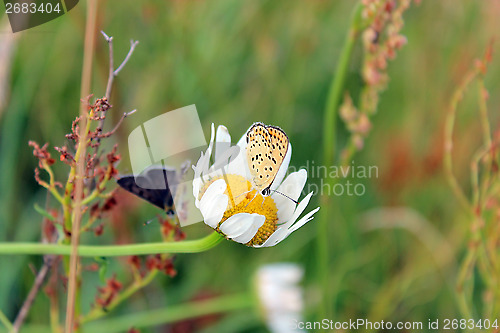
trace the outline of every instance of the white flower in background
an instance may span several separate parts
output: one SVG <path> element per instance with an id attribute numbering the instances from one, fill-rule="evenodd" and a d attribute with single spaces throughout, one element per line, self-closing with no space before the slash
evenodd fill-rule
<path id="1" fill-rule="evenodd" d="M 263 266 L 257 271 L 256 278 L 256 283 L 257 295 L 260 302 L 261 310 L 269 329 L 273 333 L 286 333 L 304 330 L 292 329 L 294 323 L 302 321 L 302 315 L 304 307 L 303 295 L 303 291 L 299 284 L 303 278 L 304 272 L 303 268 L 298 265 L 291 263 L 277 263 Z"/>
<path id="2" fill-rule="evenodd" d="M 247 160 L 246 148 L 247 144 L 246 135 L 242 136 L 236 146 L 230 147 L 231 138 L 225 126 L 219 126 L 215 136 L 213 123 L 209 147 L 194 167 L 193 194 L 195 198 L 195 205 L 200 210 L 206 224 L 233 241 L 255 247 L 267 247 L 276 245 L 313 218 L 313 214 L 318 211 L 319 207 L 308 213 L 298 220 L 309 202 L 312 192 L 298 203 L 293 202 L 298 200 L 307 179 L 307 172 L 303 169 L 292 173 L 283 181 L 288 167 L 291 155 L 291 144 L 271 186 L 271 195 L 263 196 L 252 187 Z M 214 149 L 215 161 L 210 167 L 210 158 Z"/>

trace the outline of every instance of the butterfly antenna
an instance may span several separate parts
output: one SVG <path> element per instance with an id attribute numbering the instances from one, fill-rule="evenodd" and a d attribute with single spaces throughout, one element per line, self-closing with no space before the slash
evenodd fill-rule
<path id="1" fill-rule="evenodd" d="M 276 190 L 272 190 L 272 191 L 281 195 L 289 199 L 296 204 L 299 204 L 299 202 L 282 193 Z"/>

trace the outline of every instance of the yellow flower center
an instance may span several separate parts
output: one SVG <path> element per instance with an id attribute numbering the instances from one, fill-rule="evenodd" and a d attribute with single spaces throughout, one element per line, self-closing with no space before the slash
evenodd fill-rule
<path id="1" fill-rule="evenodd" d="M 213 181 L 220 179 L 225 179 L 227 186 L 225 193 L 229 198 L 228 205 L 224 214 L 216 229 L 221 234 L 220 227 L 222 223 L 232 216 L 239 213 L 256 213 L 265 216 L 265 222 L 258 230 L 256 234 L 246 245 L 248 246 L 261 245 L 276 231 L 278 219 L 277 214 L 277 208 L 273 199 L 269 196 L 264 197 L 259 192 L 252 188 L 251 183 L 242 176 L 238 175 L 230 174 L 224 176 L 213 178 L 204 185 L 200 192 L 200 199 Z"/>

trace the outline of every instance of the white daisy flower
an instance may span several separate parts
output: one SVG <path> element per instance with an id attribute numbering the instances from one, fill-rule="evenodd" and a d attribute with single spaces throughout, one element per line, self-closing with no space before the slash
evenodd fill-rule
<path id="1" fill-rule="evenodd" d="M 202 154 L 194 168 L 193 192 L 196 207 L 200 210 L 205 223 L 229 239 L 253 247 L 267 247 L 276 245 L 313 218 L 313 214 L 318 211 L 319 207 L 308 213 L 298 220 L 308 204 L 313 193 L 311 192 L 297 204 L 300 195 L 307 179 L 307 171 L 303 169 L 292 173 L 283 181 L 290 161 L 292 148 L 290 143 L 287 152 L 270 188 L 271 195 L 265 196 L 252 187 L 251 178 L 247 160 L 246 146 L 247 142 L 245 134 L 234 147 L 230 145 L 231 138 L 226 127 L 219 126 L 215 135 L 213 123 L 210 143 L 206 152 Z M 215 162 L 210 167 L 210 159 L 215 148 Z"/>
<path id="2" fill-rule="evenodd" d="M 293 331 L 304 331 L 299 329 L 292 330 L 293 324 L 299 322 L 303 321 L 302 315 L 304 307 L 303 292 L 300 283 L 304 274 L 303 268 L 298 265 L 291 263 L 277 263 L 263 266 L 257 271 L 256 278 L 256 288 L 260 306 L 260 309 L 269 329 L 273 333 L 287 333 Z"/>

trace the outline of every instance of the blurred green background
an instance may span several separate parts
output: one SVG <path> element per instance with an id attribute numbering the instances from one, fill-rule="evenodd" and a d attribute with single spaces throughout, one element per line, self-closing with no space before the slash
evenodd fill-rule
<path id="1" fill-rule="evenodd" d="M 427 322 L 428 318 L 457 318 L 458 310 L 453 292 L 457 267 L 467 246 L 468 223 L 444 178 L 442 168 L 444 118 L 454 88 L 498 31 L 499 1 L 445 0 L 414 3 L 404 16 L 405 24 L 402 32 L 409 40 L 389 67 L 390 83 L 381 98 L 371 133 L 362 152 L 355 156 L 355 165 L 378 166 L 379 177 L 357 180 L 366 186 L 365 196 L 338 196 L 331 221 L 329 270 L 333 311 L 331 319 L 368 318 L 372 320 L 410 320 Z M 255 121 L 278 125 L 286 131 L 294 148 L 291 165 L 298 167 L 312 161 L 320 165 L 323 115 L 327 92 L 347 29 L 354 1 L 232 1 L 228 0 L 206 1 L 99 1 L 98 28 L 114 38 L 116 64 L 127 54 L 130 38 L 141 42 L 129 62 L 116 80 L 111 100 L 113 107 L 107 127 L 117 122 L 123 112 L 138 109 L 106 144 L 111 145 L 119 141 L 123 159 L 118 168 L 125 174 L 130 171 L 127 153 L 127 137 L 130 131 L 145 121 L 170 110 L 195 103 L 207 136 L 212 123 L 226 125 L 235 140 Z M 45 202 L 45 191 L 35 183 L 32 172 L 37 163 L 28 144 L 28 139 L 61 147 L 78 111 L 86 4 L 82 2 L 66 16 L 13 36 L 3 14 L 0 49 L 12 44 L 11 59 L 3 55 L 1 66 L 5 67 L 0 105 L 0 241 L 39 241 L 41 219 L 32 206 Z M 180 303 L 204 295 L 222 295 L 249 289 L 254 271 L 264 263 L 282 261 L 299 262 L 305 266 L 306 309 L 314 309 L 323 292 L 315 281 L 316 254 L 314 239 L 317 231 L 314 220 L 278 246 L 259 250 L 226 241 L 206 253 L 176 256 L 177 277 L 161 277 L 109 316 Z M 143 223 L 159 212 L 155 208 L 122 192 L 119 212 L 105 222 L 104 236 L 83 235 L 83 243 L 151 242 L 160 240 L 159 229 L 154 223 L 144 227 Z M 2 256 L 0 260 L 0 307 L 11 319 L 18 311 L 35 277 L 29 264 L 40 266 L 41 257 Z M 455 140 L 454 167 L 461 183 L 469 189 L 469 165 L 472 153 L 480 144 L 481 136 L 475 92 L 467 96 L 459 110 Z M 266 328 L 251 310 L 222 316 L 202 329 L 208 332 L 266 332 Z M 100 34 L 96 37 L 92 90 L 97 98 L 104 94 L 108 71 L 108 46 Z M 493 131 L 498 130 L 500 95 L 500 62 L 495 55 L 485 83 L 490 92 L 488 103 Z M 405 207 L 398 218 L 401 227 L 384 227 L 370 232 L 363 227 L 379 207 Z M 100 283 L 97 272 L 84 272 L 82 311 L 88 310 Z M 48 324 L 48 299 L 43 292 L 37 298 L 27 321 L 32 324 Z M 346 87 L 355 91 L 360 84 L 361 45 L 357 45 L 350 66 Z M 109 277 L 114 272 L 122 282 L 131 278 L 125 260 L 110 259 Z M 184 229 L 191 240 L 209 233 L 209 227 L 199 224 Z M 339 135 L 340 144 L 347 140 L 348 133 L 342 128 Z M 67 171 L 62 165 L 55 170 L 61 180 Z M 163 326 L 142 332 L 168 331 Z M 309 209 L 320 204 L 316 195 Z M 319 184 L 322 179 L 312 178 L 309 182 Z"/>

